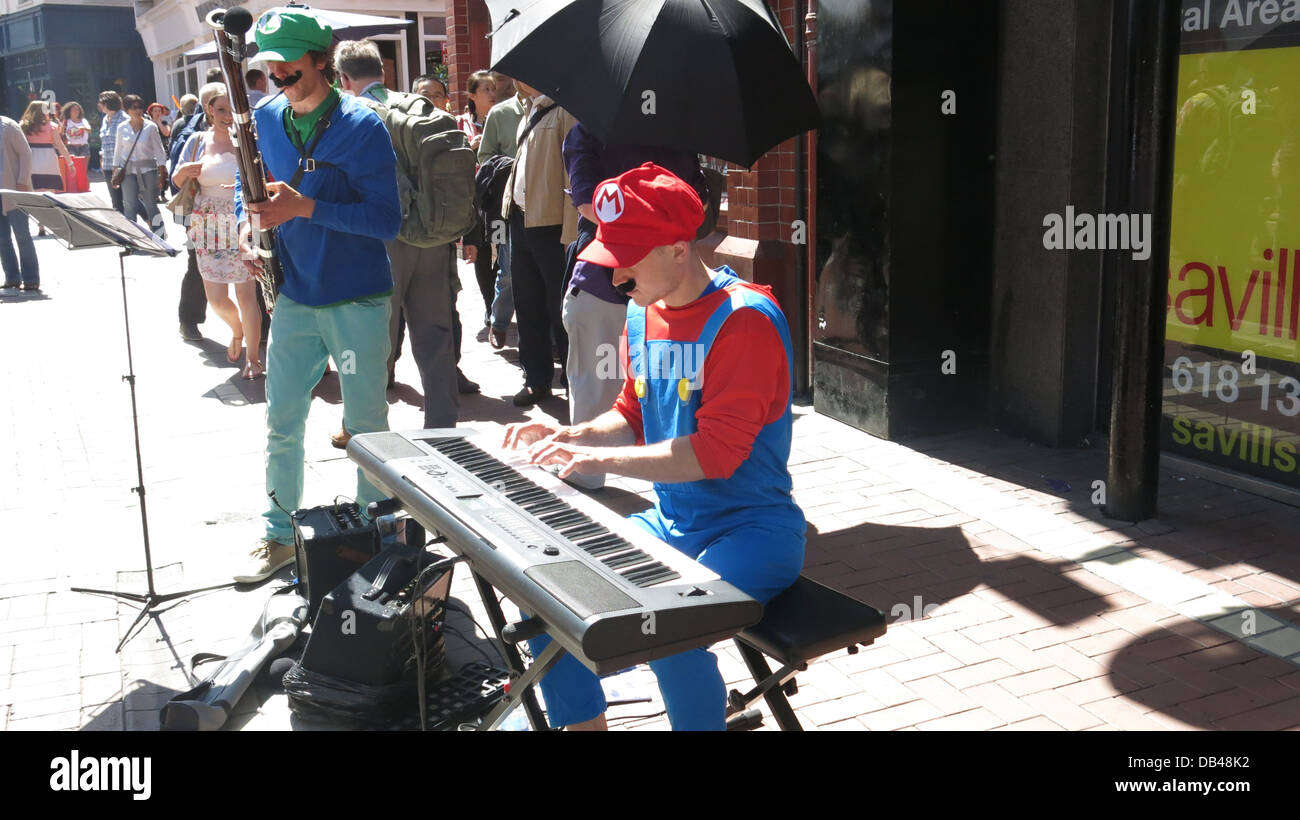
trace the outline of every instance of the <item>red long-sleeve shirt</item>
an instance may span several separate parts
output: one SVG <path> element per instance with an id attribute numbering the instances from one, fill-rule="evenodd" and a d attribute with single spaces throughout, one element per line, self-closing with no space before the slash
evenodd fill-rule
<path id="1" fill-rule="evenodd" d="M 707 354 L 703 368 L 701 404 L 696 413 L 697 431 L 688 438 L 707 479 L 728 479 L 749 455 L 760 429 L 784 415 L 789 401 L 790 379 L 783 342 L 774 324 L 756 310 L 741 308 L 726 320 Z M 697 340 L 711 314 L 729 295 L 720 289 L 678 308 L 652 304 L 646 311 L 646 341 L 670 339 L 681 341 Z M 621 343 L 625 382 L 614 405 L 635 432 L 638 444 L 644 443 L 641 407 L 635 391 L 625 328 Z M 769 295 L 770 288 L 747 285 Z"/>

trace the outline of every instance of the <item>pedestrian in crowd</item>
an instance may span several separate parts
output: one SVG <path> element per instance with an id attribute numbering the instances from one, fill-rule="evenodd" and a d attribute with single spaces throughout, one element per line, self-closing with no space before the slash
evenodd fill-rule
<path id="1" fill-rule="evenodd" d="M 477 153 L 480 167 L 497 157 L 509 158 L 512 163 L 517 150 L 517 134 L 523 115 L 527 97 L 516 92 L 513 79 L 494 73 L 499 102 L 488 111 Z M 493 348 L 500 349 L 505 346 L 508 328 L 514 313 L 513 289 L 510 268 L 509 231 L 497 229 L 497 225 L 505 225 L 500 210 L 500 198 L 494 201 L 486 201 L 481 212 L 481 219 L 487 239 L 494 240 L 498 267 L 490 311 L 490 342 Z M 510 93 L 505 97 L 507 87 Z"/>
<path id="2" fill-rule="evenodd" d="M 138 95 L 128 94 L 121 100 L 129 119 L 118 128 L 114 153 L 116 165 L 124 169 L 124 175 L 120 184 L 125 209 L 124 214 L 132 222 L 138 217 L 144 217 L 150 229 L 164 238 L 166 234 L 158 208 L 159 193 L 166 187 L 167 171 L 167 155 L 163 148 L 160 132 L 156 124 L 145 117 L 145 103 Z"/>
<path id="3" fill-rule="evenodd" d="M 61 102 L 54 101 L 47 104 L 47 113 L 50 118 L 51 125 L 54 130 L 64 141 L 66 146 L 66 139 L 63 133 L 63 107 Z"/>
<path id="4" fill-rule="evenodd" d="M 3 268 L 5 289 L 15 289 L 21 286 L 30 291 L 40 291 L 39 263 L 32 238 L 27 214 L 7 203 L 4 213 L 0 215 L 0 264 Z M 9 117 L 0 117 L 0 185 L 9 190 L 31 191 L 32 150 L 20 125 Z"/>
<path id="5" fill-rule="evenodd" d="M 577 212 L 565 192 L 569 186 L 562 153 L 562 142 L 577 120 L 549 98 L 517 79 L 515 84 L 529 99 L 514 165 L 506 185 L 501 211 L 508 221 L 511 247 L 511 270 L 519 335 L 519 355 L 525 378 L 524 388 L 512 398 L 516 406 L 527 407 L 551 397 L 555 360 L 565 362 L 568 346 L 561 315 L 565 248 L 577 235 Z M 567 388 L 567 380 L 562 372 L 561 385 Z"/>
<path id="6" fill-rule="evenodd" d="M 248 94 L 248 100 L 250 108 L 256 108 L 268 95 L 268 81 L 264 72 L 260 69 L 252 68 L 245 73 L 245 81 Z"/>
<path id="7" fill-rule="evenodd" d="M 467 83 L 468 102 L 466 111 L 457 117 L 457 125 L 469 138 L 471 148 L 476 151 L 480 145 L 486 116 L 496 102 L 496 87 L 491 72 L 483 70 L 472 73 Z"/>
<path id="8" fill-rule="evenodd" d="M 233 232 L 235 227 L 234 188 L 237 166 L 235 150 L 230 134 L 233 118 L 228 91 L 222 83 L 212 83 L 201 88 L 199 97 L 213 128 L 193 133 L 182 150 L 183 163 L 176 168 L 174 178 L 178 186 L 196 178 L 200 186 L 191 211 L 189 235 L 208 305 L 232 330 L 232 339 L 227 351 L 227 360 L 237 364 L 246 343 L 247 354 L 242 376 L 251 380 L 266 372 L 260 357 L 261 313 L 257 298 L 258 285 L 241 261 Z M 233 285 L 235 301 L 228 296 Z"/>
<path id="9" fill-rule="evenodd" d="M 240 220 L 240 243 L 249 266 L 258 270 L 262 263 L 252 252 L 245 206 L 263 228 L 277 228 L 277 251 L 285 278 L 273 311 L 266 372 L 267 422 L 266 491 L 275 494 L 264 516 L 266 529 L 246 568 L 235 576 L 236 583 L 258 583 L 294 561 L 293 533 L 287 511 L 301 507 L 304 477 L 304 431 L 314 389 L 332 356 L 338 363 L 346 429 L 353 435 L 388 430 L 386 390 L 392 279 L 385 243 L 397 237 L 402 217 L 397 186 L 396 157 L 389 133 L 379 116 L 364 103 L 333 88 L 332 29 L 307 8 L 285 7 L 264 12 L 256 28 L 257 60 L 284 92 L 253 112 L 263 161 L 270 178 L 267 202 L 245 205 L 236 185 L 236 212 Z M 362 509 L 385 496 L 358 469 L 355 499 Z M 299 146 L 311 151 L 315 170 L 305 168 Z"/>
<path id="10" fill-rule="evenodd" d="M 412 92 L 425 97 L 434 103 L 435 107 L 448 111 L 450 110 L 450 101 L 447 88 L 441 79 L 433 75 L 421 75 L 412 82 Z"/>
<path id="11" fill-rule="evenodd" d="M 199 270 L 195 243 L 189 242 L 187 246 L 187 269 L 182 279 L 178 307 L 179 333 L 185 341 L 201 341 L 203 337 L 197 326 L 205 322 L 207 305 L 204 282 Z M 189 118 L 182 122 L 177 122 L 174 128 L 169 163 L 173 175 L 182 162 L 183 148 L 191 137 L 207 128 L 207 116 L 203 107 L 195 97 Z M 172 192 L 178 191 L 173 181 Z M 182 111 L 186 105 L 182 98 Z"/>
<path id="12" fill-rule="evenodd" d="M 82 106 L 76 102 L 70 102 L 64 107 L 63 126 L 62 132 L 68 149 L 73 159 L 73 173 L 69 178 L 67 187 L 70 192 L 89 192 L 87 173 L 89 157 L 89 141 L 91 126 L 85 121 Z"/>
<path id="13" fill-rule="evenodd" d="M 68 150 L 73 157 L 89 157 L 89 138 L 91 127 L 89 123 L 85 121 L 83 109 L 79 103 L 70 101 L 65 108 L 63 130 L 63 134 Z"/>
<path id="14" fill-rule="evenodd" d="M 179 99 L 180 107 L 180 118 L 189 119 L 194 115 L 195 109 L 199 107 L 199 99 L 193 94 L 186 93 Z"/>
<path id="15" fill-rule="evenodd" d="M 461 356 L 463 329 L 456 305 L 459 293 L 462 289 L 458 269 L 453 265 L 450 281 L 451 317 L 452 321 L 454 353 L 456 368 L 457 391 L 461 394 L 472 394 L 480 392 L 480 385 L 467 378 L 459 367 Z M 437 109 L 450 112 L 450 102 L 446 85 L 435 75 L 421 75 L 412 83 L 412 92 L 429 99 Z M 405 311 L 400 311 L 398 321 L 398 333 L 396 337 L 396 347 L 390 358 L 390 363 L 400 356 L 401 347 L 405 326 Z M 465 255 L 467 260 L 472 261 L 470 255 Z M 470 243 L 476 246 L 477 238 Z M 470 237 L 476 236 L 472 230 Z"/>
<path id="16" fill-rule="evenodd" d="M 100 165 L 106 182 L 110 181 L 119 162 L 115 154 L 117 130 L 128 119 L 122 109 L 121 97 L 115 91 L 102 91 L 99 96 L 97 106 L 102 116 L 100 131 Z M 120 213 L 125 213 L 122 189 L 109 184 L 109 191 L 112 207 Z"/>
<path id="17" fill-rule="evenodd" d="M 469 78 L 467 88 L 469 101 L 466 112 L 457 117 L 458 128 L 467 135 L 471 149 L 477 151 L 481 143 L 486 116 L 495 103 L 495 83 L 489 71 L 475 71 Z M 465 242 L 463 249 L 464 258 L 475 265 L 475 275 L 484 304 L 484 326 L 490 328 L 492 303 L 494 299 L 497 274 L 494 270 L 489 226 L 480 225 L 472 237 L 473 243 Z"/>
<path id="18" fill-rule="evenodd" d="M 146 113 L 158 129 L 160 135 L 164 145 L 169 141 L 171 134 L 171 120 L 167 117 L 168 111 L 166 106 L 158 102 L 152 102 L 147 108 Z"/>
<path id="19" fill-rule="evenodd" d="M 491 72 L 496 85 L 497 100 L 504 100 L 516 95 L 517 92 L 512 78 L 499 72 Z"/>
<path id="20" fill-rule="evenodd" d="M 392 312 L 389 325 L 390 353 L 388 357 L 389 374 L 393 372 L 399 341 L 398 315 L 403 313 L 410 333 L 411 352 L 420 374 L 424 403 L 424 428 L 455 427 L 458 417 L 458 395 L 454 347 L 452 281 L 455 271 L 455 243 L 425 249 L 394 239 L 386 243 L 393 281 Z M 335 62 L 341 88 L 349 94 L 387 105 L 390 94 L 383 84 L 383 65 L 379 49 L 373 41 L 344 41 L 336 45 Z M 346 429 L 334 439 L 345 444 L 350 435 Z"/>
<path id="21" fill-rule="evenodd" d="M 72 157 L 52 124 L 46 103 L 36 99 L 28 105 L 20 121 L 21 128 L 32 150 L 32 184 L 35 191 L 64 192 L 63 169 Z"/>

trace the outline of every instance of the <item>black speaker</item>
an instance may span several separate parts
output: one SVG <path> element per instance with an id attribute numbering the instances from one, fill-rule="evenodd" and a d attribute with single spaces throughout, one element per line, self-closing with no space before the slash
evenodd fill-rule
<path id="1" fill-rule="evenodd" d="M 374 522 L 366 523 L 357 504 L 349 502 L 330 506 L 322 506 L 300 511 L 291 517 L 293 527 L 298 576 L 302 595 L 309 603 L 308 622 L 314 619 L 321 603 L 330 591 L 377 554 L 380 548 L 380 535 Z"/>
<path id="2" fill-rule="evenodd" d="M 441 631 L 452 578 L 452 567 L 424 570 L 445 557 L 421 546 L 390 545 L 328 593 L 323 600 L 300 664 L 312 673 L 372 686 L 396 684 L 413 667 L 415 643 L 419 643 L 425 672 L 436 671 L 445 652 Z"/>

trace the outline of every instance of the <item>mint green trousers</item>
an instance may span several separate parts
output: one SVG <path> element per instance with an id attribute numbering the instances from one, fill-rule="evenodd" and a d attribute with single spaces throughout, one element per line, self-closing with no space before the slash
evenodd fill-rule
<path id="1" fill-rule="evenodd" d="M 300 508 L 304 482 L 304 435 L 313 389 L 324 373 L 328 358 L 333 358 L 338 368 L 344 409 L 344 425 L 349 433 L 358 434 L 388 430 L 387 363 L 390 346 L 388 330 L 391 300 L 388 295 L 319 308 L 299 304 L 280 293 L 273 311 L 268 345 L 266 383 L 268 438 L 266 452 L 266 491 L 276 493 L 264 515 L 267 539 L 292 545 L 293 533 L 288 514 Z M 368 503 L 384 496 L 358 469 L 355 501 L 364 509 Z"/>

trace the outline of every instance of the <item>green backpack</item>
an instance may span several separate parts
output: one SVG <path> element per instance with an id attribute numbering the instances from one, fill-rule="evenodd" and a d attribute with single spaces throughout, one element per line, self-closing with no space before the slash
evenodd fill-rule
<path id="1" fill-rule="evenodd" d="M 397 158 L 399 195 L 403 217 L 398 239 L 416 247 L 433 247 L 456 241 L 475 226 L 476 214 L 473 203 L 476 156 L 452 115 L 436 107 L 423 96 L 389 91 L 387 105 L 367 98 L 361 98 L 380 116 L 389 132 Z"/>

